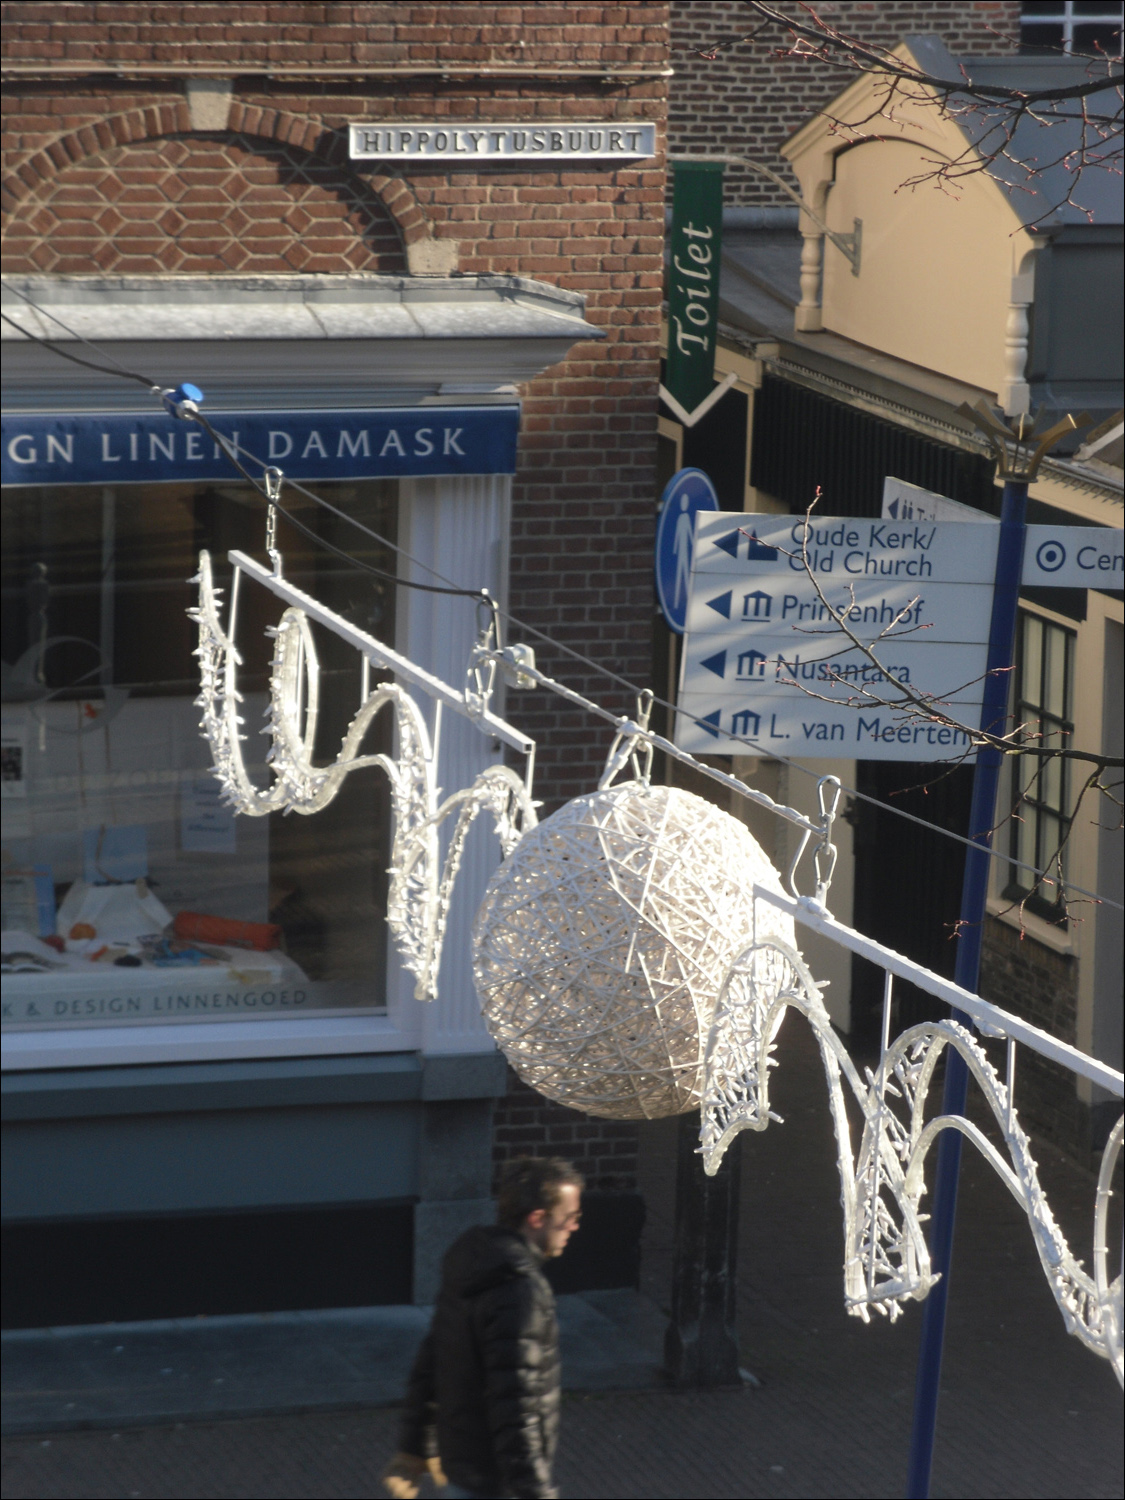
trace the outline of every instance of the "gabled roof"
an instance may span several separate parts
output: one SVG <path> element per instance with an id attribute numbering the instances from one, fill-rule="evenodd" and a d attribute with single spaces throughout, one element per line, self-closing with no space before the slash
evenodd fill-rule
<path id="1" fill-rule="evenodd" d="M 1013 205 L 1023 220 L 1045 229 L 1066 224 L 1121 225 L 1125 217 L 1125 193 L 1118 163 L 1076 169 L 1067 165 L 1066 157 L 1083 145 L 1082 108 L 1101 115 L 1118 114 L 1122 107 L 1120 82 L 1080 99 L 1040 105 L 1020 119 L 1005 154 L 996 158 L 989 174 L 1011 190 Z M 938 36 L 924 35 L 905 37 L 904 44 L 920 67 L 932 76 L 958 82 L 966 78 L 973 84 L 1029 91 L 1082 84 L 1105 73 L 1104 62 L 1070 56 L 954 57 Z M 999 112 L 964 94 L 954 95 L 952 119 L 971 144 L 983 154 L 1002 149 L 1005 139 Z M 1087 154 L 1099 149 L 1098 133 L 1087 126 Z M 1036 205 L 1043 205 L 1043 218 L 1035 219 Z"/>

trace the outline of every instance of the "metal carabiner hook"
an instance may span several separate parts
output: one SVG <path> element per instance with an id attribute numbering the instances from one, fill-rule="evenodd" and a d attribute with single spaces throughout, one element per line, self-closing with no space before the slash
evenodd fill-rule
<path id="1" fill-rule="evenodd" d="M 280 498 L 284 472 L 278 467 L 267 467 L 264 472 L 267 499 L 266 534 L 265 540 L 266 552 L 272 563 L 275 576 L 280 577 L 282 572 L 281 556 L 276 544 L 277 503 Z"/>
<path id="2" fill-rule="evenodd" d="M 634 738 L 631 759 L 636 778 L 646 786 L 650 785 L 654 748 L 651 741 L 643 740 L 643 748 L 637 748 L 642 742 Z M 647 731 L 654 700 L 654 691 L 646 688 L 637 694 L 637 724 L 640 729 Z"/>
<path id="3" fill-rule="evenodd" d="M 480 591 L 477 604 L 477 616 L 478 646 L 486 650 L 491 642 L 491 647 L 499 653 L 501 647 L 499 612 L 497 602 L 485 586 Z M 489 612 L 487 616 L 482 616 L 482 612 L 485 608 Z"/>

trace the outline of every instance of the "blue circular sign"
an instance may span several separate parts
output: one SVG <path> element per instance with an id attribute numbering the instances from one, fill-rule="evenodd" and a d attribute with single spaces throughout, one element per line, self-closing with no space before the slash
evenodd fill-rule
<path id="1" fill-rule="evenodd" d="M 1039 546 L 1036 553 L 1036 561 L 1040 569 L 1045 572 L 1052 573 L 1058 571 L 1066 561 L 1066 549 L 1058 540 L 1050 539 Z"/>
<path id="2" fill-rule="evenodd" d="M 708 476 L 699 468 L 684 468 L 674 475 L 663 491 L 656 535 L 655 554 L 655 575 L 656 589 L 662 612 L 670 628 L 677 634 L 683 634 L 686 622 L 694 533 L 694 519 L 697 512 L 704 510 L 715 511 L 719 509 L 718 497 Z"/>

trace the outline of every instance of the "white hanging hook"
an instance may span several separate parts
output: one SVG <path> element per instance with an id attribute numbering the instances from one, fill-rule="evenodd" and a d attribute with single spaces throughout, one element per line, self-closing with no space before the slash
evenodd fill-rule
<path id="1" fill-rule="evenodd" d="M 817 786 L 821 836 L 814 853 L 814 862 L 816 877 L 816 902 L 823 906 L 826 902 L 839 852 L 832 839 L 832 831 L 842 790 L 839 778 L 831 774 L 819 778 Z"/>
<path id="2" fill-rule="evenodd" d="M 654 748 L 651 741 L 638 739 L 633 742 L 632 764 L 636 778 L 646 786 L 650 785 Z M 638 727 L 647 732 L 654 699 L 654 691 L 647 688 L 638 693 L 636 702 Z"/>
<path id="3" fill-rule="evenodd" d="M 465 699 L 471 716 L 478 718 L 488 711 L 495 683 L 497 654 L 500 649 L 500 628 L 498 606 L 487 588 L 481 588 L 477 604 L 477 639 L 470 654 L 465 691 Z"/>
<path id="4" fill-rule="evenodd" d="M 498 602 L 492 597 L 487 587 L 482 587 L 477 609 L 478 635 L 478 646 L 486 650 L 490 645 L 499 653 L 502 648 Z M 488 614 L 482 617 L 482 609 L 487 610 Z"/>
<path id="5" fill-rule="evenodd" d="M 280 498 L 284 472 L 278 467 L 267 467 L 264 472 L 267 497 L 266 538 L 266 552 L 272 564 L 274 575 L 279 578 L 282 573 L 281 555 L 276 545 L 277 502 Z"/>

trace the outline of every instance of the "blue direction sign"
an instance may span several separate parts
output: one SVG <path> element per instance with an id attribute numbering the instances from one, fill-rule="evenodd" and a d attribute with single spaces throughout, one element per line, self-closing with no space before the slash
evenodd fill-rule
<path id="1" fill-rule="evenodd" d="M 664 489 L 657 528 L 655 551 L 655 578 L 658 597 L 663 614 L 670 628 L 677 634 L 684 634 L 689 597 L 694 545 L 694 522 L 698 511 L 718 511 L 718 498 L 709 477 L 700 469 L 686 468 L 676 473 Z"/>

